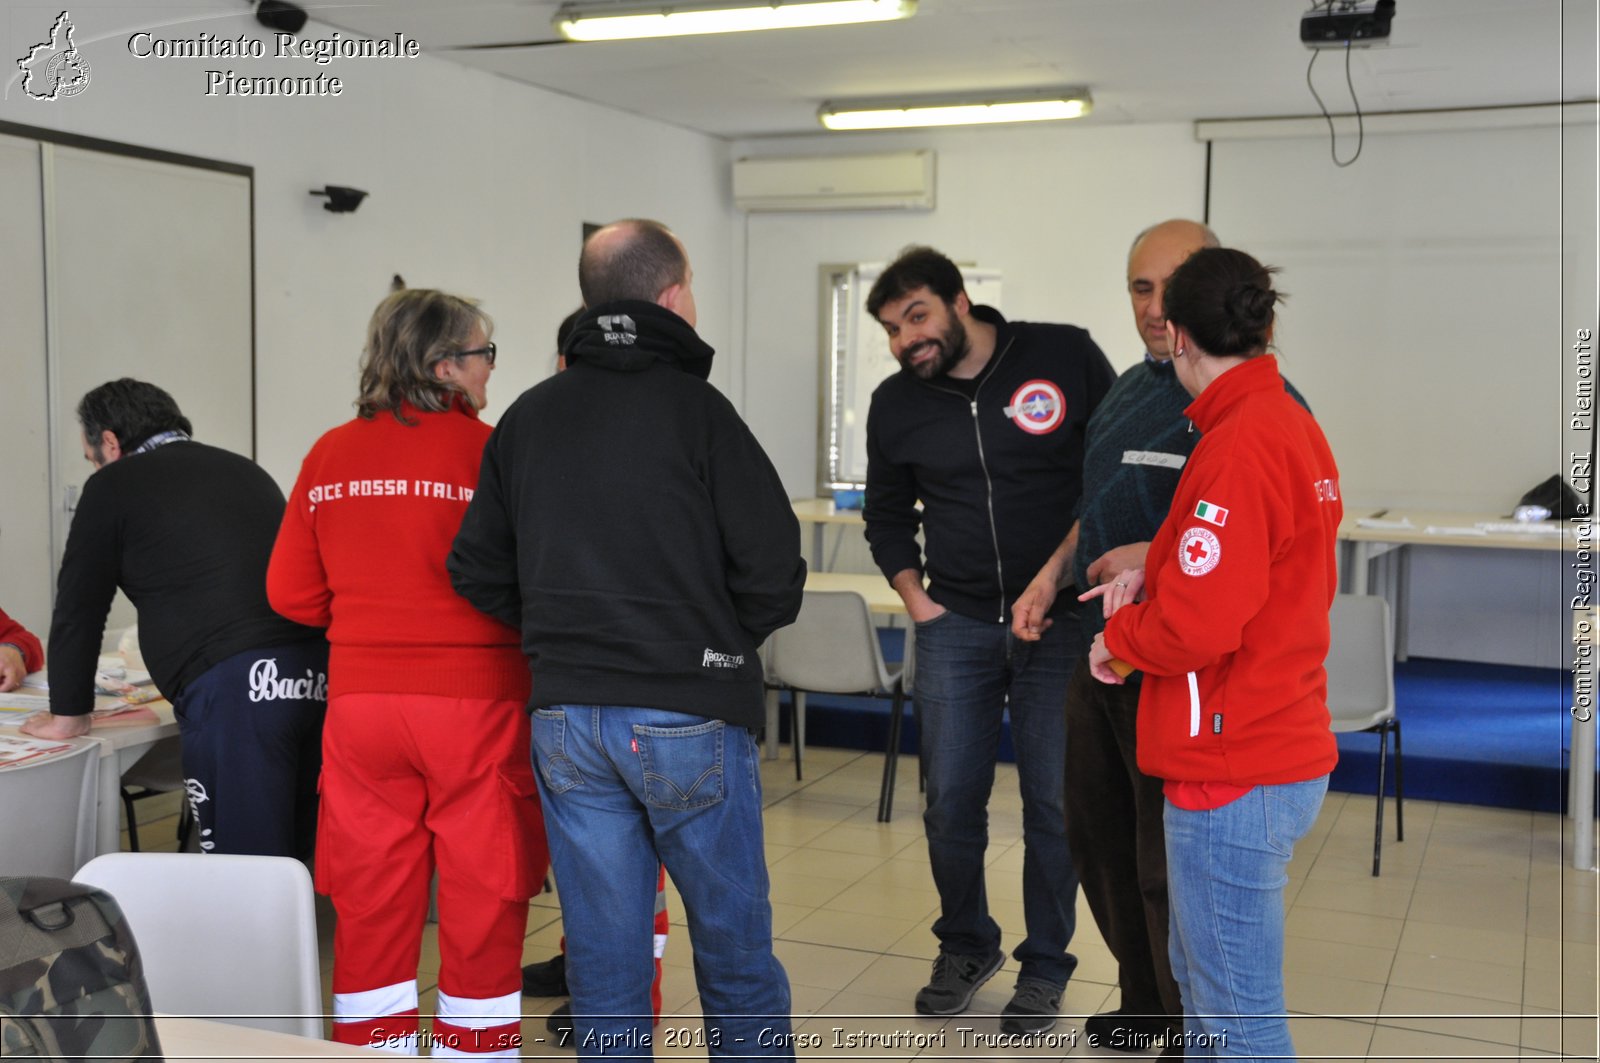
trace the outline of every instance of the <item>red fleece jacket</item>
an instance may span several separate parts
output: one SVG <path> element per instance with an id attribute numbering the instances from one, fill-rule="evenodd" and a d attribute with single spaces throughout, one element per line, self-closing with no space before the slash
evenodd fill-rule
<path id="1" fill-rule="evenodd" d="M 1260 356 L 1224 372 L 1185 411 L 1203 435 L 1182 474 L 1169 515 L 1149 546 L 1144 603 L 1122 609 L 1106 624 L 1105 641 L 1110 652 L 1145 672 L 1137 722 L 1138 763 L 1142 771 L 1167 780 L 1251 785 L 1305 781 L 1329 772 L 1338 758 L 1326 706 L 1325 661 L 1329 645 L 1329 611 L 1337 586 L 1335 543 L 1342 512 L 1334 457 L 1313 417 L 1286 394 L 1273 356 Z"/>
<path id="2" fill-rule="evenodd" d="M 21 651 L 26 671 L 31 673 L 39 670 L 43 667 L 44 657 L 42 645 L 39 639 L 0 609 L 0 643 L 10 643 L 16 645 Z"/>
<path id="3" fill-rule="evenodd" d="M 268 568 L 266 589 L 273 608 L 288 619 L 328 629 L 330 695 L 358 692 L 407 693 L 522 700 L 529 695 L 530 679 L 516 630 L 478 611 L 452 589 L 444 562 L 477 483 L 483 448 L 491 430 L 472 411 L 459 406 L 439 414 L 402 407 L 408 426 L 387 412 L 351 421 L 326 433 L 308 453 L 291 495 Z"/>

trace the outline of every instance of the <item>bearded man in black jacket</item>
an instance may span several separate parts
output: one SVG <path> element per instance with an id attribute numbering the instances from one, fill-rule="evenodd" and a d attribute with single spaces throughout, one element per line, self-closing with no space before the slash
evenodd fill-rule
<path id="1" fill-rule="evenodd" d="M 559 881 L 578 1054 L 649 1054 L 651 1035 L 652 928 L 658 855 L 682 896 L 692 935 L 709 1055 L 793 1057 L 788 979 L 773 953 L 755 730 L 765 718 L 759 643 L 798 614 L 805 577 L 797 521 L 772 464 L 729 402 L 707 382 L 713 350 L 696 335 L 692 272 L 681 242 L 658 222 L 630 219 L 603 227 L 586 240 L 578 273 L 586 310 L 562 349 L 568 369 L 527 391 L 507 411 L 487 444 L 479 484 L 447 563 L 456 589 L 481 610 L 520 627 L 533 676 L 533 749 L 554 869 Z"/>
<path id="2" fill-rule="evenodd" d="M 1056 600 L 1038 641 L 1019 640 L 1009 632 L 1010 608 L 1070 528 L 1080 496 L 1086 424 L 1114 379 L 1109 363 L 1085 330 L 1067 325 L 1010 322 L 992 307 L 972 305 L 956 264 L 932 248 L 914 246 L 884 270 L 869 292 L 866 309 L 883 325 L 901 370 L 881 383 L 872 396 L 867 425 L 868 466 L 864 518 L 874 560 L 904 600 L 915 630 L 922 763 L 927 782 L 926 835 L 942 912 L 932 927 L 941 947 L 930 982 L 914 998 L 919 1014 L 958 1015 L 1002 965 L 1001 929 L 989 910 L 985 879 L 989 795 L 992 790 L 1003 715 L 1009 715 L 1022 801 L 1024 939 L 1013 954 L 1020 965 L 1014 993 L 1002 1010 L 1001 1029 L 1010 1034 L 1038 1033 L 1056 1025 L 1062 993 L 1078 961 L 1069 953 L 1078 884 L 1065 834 L 1062 781 L 1066 739 L 1062 707 L 1076 652 L 1077 603 L 1070 594 Z"/>

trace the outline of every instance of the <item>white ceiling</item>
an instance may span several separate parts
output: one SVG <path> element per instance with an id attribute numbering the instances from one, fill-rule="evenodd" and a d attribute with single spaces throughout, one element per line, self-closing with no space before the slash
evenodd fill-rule
<path id="1" fill-rule="evenodd" d="M 1316 114 L 1305 80 L 1310 53 L 1298 41 L 1298 23 L 1310 0 L 922 0 L 912 19 L 884 24 L 643 41 L 577 44 L 559 42 L 550 24 L 560 0 L 299 0 L 318 21 L 373 37 L 405 32 L 434 55 L 543 88 L 725 138 L 818 133 L 816 110 L 825 100 L 1088 84 L 1094 95 L 1093 124 Z M 1390 45 L 1353 51 L 1351 73 L 1364 112 L 1547 103 L 1594 97 L 1594 78 L 1566 76 L 1571 87 L 1563 94 L 1563 35 L 1579 60 L 1593 64 L 1594 0 L 1399 0 Z M 1341 51 L 1328 51 L 1315 64 L 1316 85 L 1335 114 L 1350 110 Z"/>

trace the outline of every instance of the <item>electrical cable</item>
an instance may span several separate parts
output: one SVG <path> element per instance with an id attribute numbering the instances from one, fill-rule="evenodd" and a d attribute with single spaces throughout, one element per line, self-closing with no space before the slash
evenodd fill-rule
<path id="1" fill-rule="evenodd" d="M 1342 168 L 1353 164 L 1360 156 L 1364 142 L 1364 123 L 1359 100 L 1354 89 L 1350 66 L 1351 62 L 1351 43 L 1346 40 L 1345 61 L 1345 69 L 1347 84 L 1354 107 L 1358 125 L 1358 142 L 1354 154 L 1347 160 L 1341 161 L 1337 154 L 1337 135 L 1332 118 L 1312 80 L 1312 71 L 1322 49 L 1314 48 L 1306 73 L 1306 83 L 1328 125 L 1330 136 L 1330 154 L 1335 165 Z"/>

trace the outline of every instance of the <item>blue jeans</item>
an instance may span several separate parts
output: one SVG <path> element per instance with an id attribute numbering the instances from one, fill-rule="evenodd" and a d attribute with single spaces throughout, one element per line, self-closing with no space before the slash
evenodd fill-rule
<path id="1" fill-rule="evenodd" d="M 975 620 L 950 611 L 916 627 L 915 695 L 922 718 L 921 754 L 927 777 L 925 823 L 932 874 L 941 898 L 941 914 L 932 929 L 945 953 L 987 956 L 998 950 L 1002 931 L 988 911 L 984 870 L 988 835 L 987 803 L 993 786 L 1003 714 L 1009 711 L 1023 806 L 1023 901 L 1026 936 L 1014 953 L 1022 975 L 1065 986 L 1078 962 L 1066 949 L 1073 935 L 1078 882 L 1067 843 L 1064 814 L 1065 694 L 1075 661 L 1077 613 L 1063 609 L 1038 643 L 1014 639 L 1007 624 Z"/>
<path id="2" fill-rule="evenodd" d="M 1164 815 L 1171 914 L 1169 952 L 1185 1010 L 1185 1037 L 1192 1056 L 1245 1057 L 1260 1061 L 1294 1059 L 1286 1016 L 1283 986 L 1284 915 L 1282 893 L 1294 847 L 1315 821 L 1327 789 L 1327 775 L 1304 782 L 1258 786 L 1217 810 L 1187 811 L 1167 802 Z"/>
<path id="3" fill-rule="evenodd" d="M 793 1058 L 788 977 L 773 953 L 768 880 L 763 845 L 757 744 L 749 731 L 717 720 L 651 708 L 566 705 L 535 710 L 532 716 L 532 743 L 553 866 L 559 883 L 578 1056 L 585 1057 L 652 1056 L 653 924 L 658 864 L 664 864 L 684 902 L 704 1020 L 704 1042 L 676 1040 L 716 1057 Z"/>

